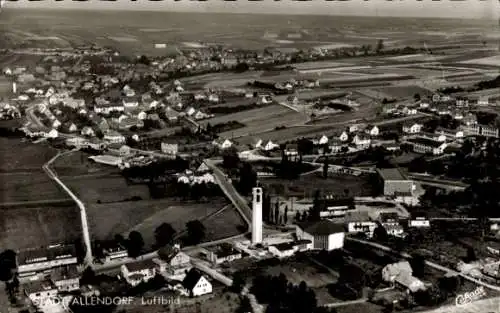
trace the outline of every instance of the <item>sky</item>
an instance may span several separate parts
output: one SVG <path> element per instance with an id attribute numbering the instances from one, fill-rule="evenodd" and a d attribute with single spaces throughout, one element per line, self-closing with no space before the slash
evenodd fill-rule
<path id="1" fill-rule="evenodd" d="M 343 15 L 368 16 L 428 17 L 490 19 L 498 20 L 500 16 L 500 0 L 464 0 L 460 1 L 446 0 L 437 1 L 429 0 L 396 0 L 392 1 L 384 0 L 357 0 L 337 1 L 313 0 L 308 2 L 287 0 L 276 1 L 272 0 L 265 0 L 258 2 L 243 0 L 231 2 L 220 0 L 209 0 L 202 2 L 187 0 L 176 1 L 172 0 L 155 1 L 141 0 L 136 1 L 126 0 L 118 0 L 111 2 L 96 0 L 89 0 L 84 2 L 67 0 L 58 1 L 54 0 L 35 1 L 19 0 L 15 2 L 7 0 L 4 7 L 27 8 L 81 9 L 96 10 L 142 10 L 165 11 L 192 12 L 256 13 L 287 14 Z"/>

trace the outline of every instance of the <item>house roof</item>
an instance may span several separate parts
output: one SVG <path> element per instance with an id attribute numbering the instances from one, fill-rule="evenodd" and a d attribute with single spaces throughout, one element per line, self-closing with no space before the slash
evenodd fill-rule
<path id="1" fill-rule="evenodd" d="M 200 279 L 201 279 L 202 275 L 199 271 L 193 268 L 193 269 L 190 270 L 185 277 L 182 283 L 183 287 L 189 290 L 192 290 L 196 285 Z"/>
<path id="2" fill-rule="evenodd" d="M 57 288 L 50 280 L 40 280 L 38 281 L 30 281 L 28 284 L 24 285 L 24 289 L 27 295 L 31 294 L 51 290 L 53 290 Z"/>
<path id="3" fill-rule="evenodd" d="M 65 266 L 56 268 L 52 270 L 50 275 L 51 279 L 53 282 L 70 279 L 79 278 L 80 276 L 77 269 L 76 265 L 68 265 L 70 266 Z"/>
<path id="4" fill-rule="evenodd" d="M 156 267 L 156 263 L 149 259 L 145 260 L 144 260 L 133 262 L 134 263 L 125 264 L 125 266 L 128 270 L 130 272 L 134 272 L 141 271 L 141 270 L 154 268 Z"/>
<path id="5" fill-rule="evenodd" d="M 403 173 L 397 168 L 386 168 L 384 169 L 377 169 L 377 171 L 384 181 L 396 180 L 398 181 L 403 180 L 407 180 L 407 179 Z"/>
<path id="6" fill-rule="evenodd" d="M 312 235 L 328 235 L 336 233 L 341 233 L 345 232 L 344 225 L 336 223 L 326 220 L 322 220 L 317 222 L 303 222 L 298 224 L 299 227 L 306 232 Z"/>
<path id="7" fill-rule="evenodd" d="M 408 139 L 408 142 L 415 144 L 418 144 L 434 148 L 437 148 L 443 145 L 445 143 L 422 137 L 418 137 L 416 138 Z"/>
<path id="8" fill-rule="evenodd" d="M 76 257 L 76 254 L 74 246 L 68 245 L 63 245 L 59 246 L 56 246 L 40 248 L 24 250 L 21 251 L 17 254 L 18 264 L 21 265 L 39 262 L 42 261 L 48 261 L 58 259 L 68 258 L 72 257 Z"/>

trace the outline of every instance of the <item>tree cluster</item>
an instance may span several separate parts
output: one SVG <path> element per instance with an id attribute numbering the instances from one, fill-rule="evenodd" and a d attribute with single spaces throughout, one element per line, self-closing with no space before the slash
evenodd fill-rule
<path id="1" fill-rule="evenodd" d="M 291 283 L 287 280 L 284 274 L 280 274 L 279 276 L 258 276 L 254 278 L 251 291 L 256 297 L 259 303 L 263 303 L 268 305 L 266 313 L 313 313 L 318 312 L 318 307 L 315 292 L 307 286 L 306 282 L 301 282 L 298 286 Z"/>

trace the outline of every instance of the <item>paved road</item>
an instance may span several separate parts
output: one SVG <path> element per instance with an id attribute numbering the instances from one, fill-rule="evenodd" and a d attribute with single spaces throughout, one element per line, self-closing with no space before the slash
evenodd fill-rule
<path id="1" fill-rule="evenodd" d="M 330 303 L 323 305 L 325 307 L 332 308 L 344 306 L 359 304 L 367 302 L 369 300 L 366 298 L 363 298 L 359 299 L 350 301 L 338 302 Z"/>
<path id="2" fill-rule="evenodd" d="M 73 152 L 73 150 L 62 153 L 59 153 L 45 164 L 43 168 L 50 178 L 56 181 L 76 203 L 80 209 L 81 223 L 83 238 L 86 249 L 86 252 L 84 260 L 84 264 L 87 266 L 93 266 L 93 260 L 89 228 L 88 224 L 88 220 L 85 206 L 73 192 L 58 178 L 56 173 L 50 168 L 51 164 L 59 157 Z"/>
<path id="3" fill-rule="evenodd" d="M 500 287 L 498 286 L 487 283 L 474 278 L 468 275 L 463 274 L 454 270 L 455 269 L 448 268 L 430 261 L 426 261 L 427 265 L 436 269 L 452 274 L 458 275 L 470 281 L 489 289 L 496 291 L 500 291 Z M 376 243 L 349 237 L 346 237 L 346 241 L 347 240 L 359 243 L 370 246 L 377 249 L 395 254 L 407 259 L 412 258 L 408 253 L 400 252 L 396 251 L 389 247 Z"/>
<path id="4" fill-rule="evenodd" d="M 207 159 L 204 162 L 212 171 L 216 181 L 219 186 L 224 193 L 230 200 L 241 215 L 247 224 L 250 231 L 252 215 L 252 210 L 248 205 L 246 200 L 239 194 L 231 182 L 227 179 L 225 174 L 217 167 L 216 162 L 218 161 Z"/>

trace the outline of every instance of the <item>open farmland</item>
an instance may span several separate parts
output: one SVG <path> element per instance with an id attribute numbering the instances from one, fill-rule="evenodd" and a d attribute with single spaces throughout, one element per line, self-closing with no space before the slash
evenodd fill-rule
<path id="1" fill-rule="evenodd" d="M 110 202 L 119 202 L 136 196 L 145 199 L 150 199 L 149 188 L 145 185 L 138 185 L 128 184 L 125 178 L 117 174 L 115 175 L 110 175 L 94 177 L 90 176 L 83 176 L 76 179 L 63 179 L 63 181 L 84 203 L 89 204 L 97 203 L 98 201 L 103 203 Z"/>
<path id="2" fill-rule="evenodd" d="M 295 180 L 286 180 L 278 178 L 263 178 L 258 180 L 264 185 L 271 187 L 271 190 L 276 189 L 272 186 L 284 186 L 284 192 L 283 196 L 290 196 L 313 197 L 316 190 L 320 190 L 324 194 L 343 194 L 345 189 L 348 189 L 351 195 L 356 196 L 368 196 L 372 195 L 374 191 L 369 181 L 369 176 L 355 176 L 335 174 L 329 174 L 329 178 L 325 179 L 322 177 L 322 173 L 314 172 L 308 175 L 304 175 Z M 278 190 L 273 191 L 278 193 Z"/>
<path id="3" fill-rule="evenodd" d="M 97 163 L 90 160 L 87 158 L 91 155 L 81 151 L 75 151 L 75 152 L 63 155 L 57 158 L 55 162 L 52 165 L 52 167 L 63 180 L 68 179 L 73 179 L 79 176 L 89 175 L 103 175 L 107 174 L 118 173 L 119 170 L 117 168 Z"/>
<path id="4" fill-rule="evenodd" d="M 226 123 L 230 121 L 237 121 L 247 126 L 227 132 L 219 134 L 223 138 L 227 138 L 245 136 L 249 134 L 261 132 L 267 130 L 271 130 L 279 126 L 296 124 L 306 122 L 306 117 L 302 114 L 294 111 L 284 106 L 276 104 L 261 108 L 249 110 L 232 114 L 219 116 L 203 121 L 204 124 L 210 123 L 212 126 L 221 123 Z"/>
<path id="5" fill-rule="evenodd" d="M 408 85 L 410 86 L 396 86 L 377 88 L 377 90 L 389 95 L 392 97 L 397 98 L 412 98 L 415 94 L 419 94 L 421 97 L 432 96 L 433 92 L 427 89 L 425 89 L 421 87 L 413 85 Z"/>
<path id="6" fill-rule="evenodd" d="M 213 241 L 223 239 L 232 236 L 237 235 L 241 233 L 246 232 L 247 226 L 245 222 L 240 215 L 232 205 L 228 206 L 222 211 L 209 217 L 203 221 L 203 223 L 206 229 L 206 241 Z"/>
<path id="7" fill-rule="evenodd" d="M 80 237 L 80 216 L 76 207 L 74 206 L 59 206 L 28 208 L 1 209 L 0 218 L 0 247 L 17 250 L 26 248 L 43 246 L 65 242 L 71 242 Z"/>
<path id="8" fill-rule="evenodd" d="M 0 185 L 0 200 L 3 202 L 18 202 L 38 200 L 49 200 L 68 199 L 67 195 L 52 181 L 42 169 L 42 165 L 54 156 L 56 153 L 55 149 L 43 144 L 37 145 L 19 138 L 0 138 L 0 180 L 3 182 Z"/>
<path id="9" fill-rule="evenodd" d="M 158 200 L 131 201 L 118 203 L 100 204 L 90 204 L 87 209 L 91 234 L 99 239 L 111 239 L 117 234 L 122 234 L 126 236 L 131 230 L 137 230 L 142 234 L 147 246 L 154 244 L 154 231 L 161 223 L 169 223 L 179 232 L 183 231 L 187 222 L 196 219 L 202 219 L 206 216 L 212 214 L 226 205 L 227 203 L 224 198 L 217 198 L 208 202 L 179 204 L 179 202 L 170 199 Z M 226 220 L 225 223 L 230 223 L 230 220 Z"/>
<path id="10" fill-rule="evenodd" d="M 0 198 L 3 203 L 14 203 L 28 201 L 58 200 L 63 199 L 70 199 L 59 187 L 55 182 L 51 180 L 43 170 L 38 169 L 27 172 L 7 173 L 0 173 L 0 180 L 3 184 L 0 184 Z"/>
<path id="11" fill-rule="evenodd" d="M 482 58 L 464 61 L 460 63 L 471 64 L 490 65 L 496 66 L 500 66 L 500 55 L 496 55 L 494 56 L 493 56 Z"/>

